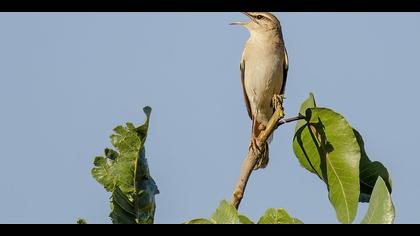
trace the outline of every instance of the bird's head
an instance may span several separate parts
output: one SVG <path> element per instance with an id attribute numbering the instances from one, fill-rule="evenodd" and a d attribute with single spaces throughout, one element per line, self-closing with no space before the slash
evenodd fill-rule
<path id="1" fill-rule="evenodd" d="M 233 25 L 241 25 L 245 27 L 251 32 L 261 33 L 269 31 L 277 30 L 281 30 L 281 26 L 279 20 L 272 14 L 268 12 L 241 12 L 244 14 L 249 17 L 251 21 L 244 22 L 240 21 L 241 22 L 234 22 L 230 24 Z"/>

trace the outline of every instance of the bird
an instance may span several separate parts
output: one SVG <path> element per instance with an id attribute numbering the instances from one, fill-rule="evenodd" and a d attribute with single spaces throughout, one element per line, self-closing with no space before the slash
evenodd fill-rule
<path id="1" fill-rule="evenodd" d="M 258 138 L 259 134 L 265 129 L 267 124 L 276 109 L 273 100 L 274 96 L 284 96 L 289 64 L 287 51 L 285 47 L 280 21 L 272 14 L 268 12 L 243 12 L 251 21 L 234 22 L 230 24 L 243 26 L 249 31 L 250 36 L 246 42 L 243 51 L 240 63 L 241 82 L 247 111 L 252 123 L 251 139 L 249 148 L 254 147 L 261 151 L 253 170 L 265 168 L 269 161 L 269 154 L 268 145 L 272 138 L 272 136 L 263 144 Z"/>

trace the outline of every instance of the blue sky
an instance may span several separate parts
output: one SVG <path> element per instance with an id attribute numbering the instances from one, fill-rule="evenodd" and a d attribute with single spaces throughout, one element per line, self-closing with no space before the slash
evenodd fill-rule
<path id="1" fill-rule="evenodd" d="M 102 154 L 104 147 L 110 147 L 109 135 L 115 126 L 130 121 L 140 124 L 145 119 L 141 108 L 147 104 L 153 108 L 150 130 L 146 150 L 151 170 L 161 192 L 157 197 L 156 223 L 179 223 L 193 218 L 210 216 L 221 199 L 229 199 L 237 179 L 242 161 L 246 154 L 251 123 L 246 112 L 239 77 L 239 61 L 248 33 L 245 29 L 228 25 L 232 21 L 246 19 L 239 13 L 0 13 L 0 132 L 1 161 L 0 170 L 0 223 L 74 223 L 79 216 L 91 223 L 110 223 L 108 193 L 89 175 L 94 157 Z M 397 223 L 420 223 L 418 168 L 420 161 L 416 147 L 420 138 L 419 128 L 414 123 L 420 112 L 418 105 L 418 90 L 420 86 L 420 13 L 275 13 L 281 21 L 290 63 L 285 104 L 286 116 L 294 116 L 309 92 L 314 92 L 318 105 L 332 108 L 343 115 L 363 136 L 370 159 L 380 161 L 388 167 L 393 180 Z M 337 223 L 334 211 L 328 200 L 325 185 L 316 177 L 300 167 L 292 149 L 294 123 L 277 130 L 270 149 L 271 160 L 267 169 L 254 172 L 239 211 L 256 221 L 268 207 L 283 208 L 306 223 Z M 364 216 L 367 206 L 361 205 L 356 223 Z"/>

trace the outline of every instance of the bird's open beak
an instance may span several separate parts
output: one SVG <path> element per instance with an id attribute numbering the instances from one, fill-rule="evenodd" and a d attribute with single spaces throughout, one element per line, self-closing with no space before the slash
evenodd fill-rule
<path id="1" fill-rule="evenodd" d="M 233 22 L 229 24 L 231 25 L 245 25 L 249 23 L 250 22 L 239 21 L 237 22 Z M 252 20 L 253 20 L 252 16 L 246 12 L 240 12 L 247 16 Z"/>
<path id="2" fill-rule="evenodd" d="M 229 24 L 232 25 L 245 25 L 250 22 L 233 22 Z"/>

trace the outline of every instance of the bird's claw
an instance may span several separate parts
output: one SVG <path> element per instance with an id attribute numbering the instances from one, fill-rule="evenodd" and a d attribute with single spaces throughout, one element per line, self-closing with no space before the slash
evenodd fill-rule
<path id="1" fill-rule="evenodd" d="M 249 147 L 254 153 L 259 154 L 263 152 L 264 150 L 264 146 L 262 142 L 257 138 L 259 137 L 255 137 L 251 138 L 250 146 Z"/>
<path id="2" fill-rule="evenodd" d="M 272 99 L 272 103 L 275 109 L 276 110 L 280 110 L 278 109 L 284 110 L 283 105 L 283 100 L 285 99 L 284 95 L 281 95 L 275 94 Z"/>

